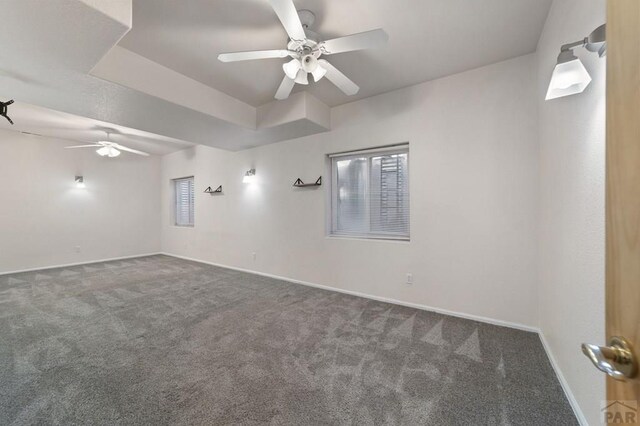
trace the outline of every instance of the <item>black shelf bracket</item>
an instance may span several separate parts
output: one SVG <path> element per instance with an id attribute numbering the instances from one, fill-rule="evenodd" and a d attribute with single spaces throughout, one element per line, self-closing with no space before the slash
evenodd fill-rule
<path id="1" fill-rule="evenodd" d="M 204 191 L 204 193 L 215 194 L 221 194 L 222 192 L 222 185 L 219 186 L 219 187 L 214 190 L 209 186 Z"/>
<path id="2" fill-rule="evenodd" d="M 6 118 L 12 125 L 14 124 L 10 117 L 7 115 L 8 111 L 8 106 L 14 103 L 14 100 L 10 100 L 6 102 L 0 102 L 0 116 L 2 116 Z"/>
<path id="3" fill-rule="evenodd" d="M 322 176 L 320 176 L 316 181 L 315 183 L 306 184 L 299 178 L 294 182 L 293 186 L 296 187 L 306 187 L 321 186 L 322 184 Z"/>

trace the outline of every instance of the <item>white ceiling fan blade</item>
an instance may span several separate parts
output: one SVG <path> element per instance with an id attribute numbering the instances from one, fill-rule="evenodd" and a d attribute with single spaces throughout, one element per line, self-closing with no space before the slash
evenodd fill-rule
<path id="1" fill-rule="evenodd" d="M 125 151 L 136 154 L 145 156 L 149 156 L 150 154 L 140 151 L 134 149 L 128 148 L 124 146 L 114 143 L 113 146 L 114 147 L 120 150 Z"/>
<path id="2" fill-rule="evenodd" d="M 284 27 L 291 40 L 301 41 L 306 39 L 306 35 L 294 4 L 292 0 L 269 0 L 271 5 Z"/>
<path id="3" fill-rule="evenodd" d="M 386 44 L 389 38 L 386 32 L 382 29 L 373 30 L 333 39 L 320 43 L 320 48 L 324 54 L 332 54 L 358 50 L 376 48 Z"/>
<path id="4" fill-rule="evenodd" d="M 275 99 L 283 100 L 288 98 L 293 88 L 295 83 L 293 79 L 291 79 L 285 75 L 285 76 L 280 85 L 275 95 Z"/>
<path id="5" fill-rule="evenodd" d="M 218 59 L 222 62 L 233 62 L 240 61 L 261 59 L 276 58 L 284 58 L 290 55 L 291 52 L 287 50 L 263 50 L 261 51 L 247 51 L 243 52 L 223 53 L 218 55 Z"/>
<path id="6" fill-rule="evenodd" d="M 359 91 L 359 87 L 352 81 L 327 61 L 322 59 L 321 58 L 318 62 L 320 66 L 321 66 L 327 71 L 325 75 L 327 79 L 328 79 L 342 91 L 349 96 L 354 95 Z"/>
<path id="7" fill-rule="evenodd" d="M 77 148 L 94 147 L 100 147 L 103 145 L 97 144 L 89 144 L 91 145 L 86 145 L 70 146 L 66 146 L 63 148 L 70 149 Z"/>

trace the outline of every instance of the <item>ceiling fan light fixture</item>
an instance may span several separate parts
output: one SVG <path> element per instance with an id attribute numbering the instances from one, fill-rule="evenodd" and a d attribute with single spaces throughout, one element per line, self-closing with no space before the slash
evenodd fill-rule
<path id="1" fill-rule="evenodd" d="M 308 85 L 308 76 L 307 72 L 302 69 L 300 69 L 295 79 L 295 82 L 298 84 L 304 85 Z"/>
<path id="2" fill-rule="evenodd" d="M 120 155 L 120 151 L 110 146 L 104 146 L 95 151 L 101 156 L 107 156 L 111 158 L 116 157 Z"/>
<path id="3" fill-rule="evenodd" d="M 318 66 L 318 62 L 317 58 L 313 55 L 309 54 L 309 55 L 304 56 L 301 61 L 302 63 L 302 69 L 308 73 L 312 73 L 316 70 Z"/>
<path id="4" fill-rule="evenodd" d="M 314 79 L 315 82 L 317 82 L 323 78 L 327 72 L 327 70 L 321 66 L 319 64 L 313 72 L 312 70 L 312 75 Z"/>
<path id="5" fill-rule="evenodd" d="M 292 60 L 284 64 L 283 65 L 283 69 L 286 75 L 291 79 L 296 79 L 298 72 L 301 68 L 301 66 L 300 61 L 296 59 L 292 59 Z"/>

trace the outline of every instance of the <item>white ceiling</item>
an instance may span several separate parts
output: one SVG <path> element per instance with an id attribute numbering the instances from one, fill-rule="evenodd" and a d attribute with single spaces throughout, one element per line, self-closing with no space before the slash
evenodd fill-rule
<path id="1" fill-rule="evenodd" d="M 389 44 L 382 49 L 339 54 L 327 58 L 362 88 L 356 96 L 347 97 L 325 79 L 305 88 L 329 107 L 534 52 L 552 0 L 294 0 L 297 8 L 312 10 L 316 15 L 316 22 L 312 28 L 326 39 L 383 27 L 390 36 Z M 119 43 L 123 47 L 254 106 L 263 105 L 271 100 L 283 76 L 282 59 L 274 59 L 234 63 L 222 63 L 217 60 L 218 53 L 248 50 L 285 48 L 287 40 L 286 33 L 266 0 L 133 0 L 133 28 Z M 297 91 L 305 86 L 296 86 Z"/>
<path id="2" fill-rule="evenodd" d="M 179 140 L 117 125 L 32 105 L 20 102 L 16 102 L 9 106 L 8 114 L 16 124 L 12 125 L 5 119 L 0 116 L 0 128 L 15 131 L 60 139 L 68 140 L 70 145 L 85 144 L 106 140 L 106 131 L 110 133 L 109 140 L 128 147 L 144 151 L 151 154 L 163 155 L 193 146 L 193 144 Z"/>
<path id="3" fill-rule="evenodd" d="M 329 59 L 363 88 L 357 97 L 346 97 L 326 80 L 308 86 L 308 93 L 298 93 L 303 102 L 270 101 L 282 77 L 281 60 L 271 60 L 221 64 L 216 58 L 219 52 L 283 47 L 287 36 L 266 0 L 73 0 L 22 0 L 14 2 L 0 1 L 5 36 L 0 44 L 0 100 L 13 99 L 14 129 L 72 140 L 99 140 L 103 126 L 118 130 L 132 147 L 160 154 L 182 148 L 185 141 L 234 151 L 329 130 L 330 107 L 339 104 L 525 54 L 534 51 L 551 0 L 294 0 L 297 7 L 313 9 L 318 17 L 315 29 L 327 38 L 383 27 L 390 35 L 390 44 L 383 49 L 334 55 Z M 239 125 L 227 95 L 233 96 L 250 118 L 248 125 Z M 115 74 L 91 74 L 103 62 L 116 67 Z M 128 53 L 125 59 L 136 56 L 137 60 L 114 61 L 117 51 Z M 46 108 L 46 113 L 22 108 L 28 105 Z M 0 128 L 8 126 L 0 118 Z M 124 47 L 114 48 L 121 40 Z M 144 143 L 158 144 L 157 149 Z"/>
<path id="4" fill-rule="evenodd" d="M 167 73 L 157 73 L 162 66 L 150 61 L 156 68 L 141 70 L 138 62 L 123 64 L 129 67 L 118 72 L 137 75 L 139 81 L 146 82 L 156 90 L 144 90 L 90 74 L 99 62 L 114 51 L 114 47 L 131 28 L 132 0 L 59 0 L 53 1 L 21 0 L 17 1 L 0 1 L 0 14 L 3 18 L 3 38 L 0 44 L 0 100 L 14 99 L 18 102 L 24 103 L 120 126 L 124 129 L 137 129 L 153 134 L 184 141 L 232 150 L 238 150 L 326 131 L 328 126 L 304 118 L 304 114 L 291 114 L 294 120 L 265 128 L 257 120 L 257 116 L 269 116 L 255 107 L 236 101 L 254 117 L 248 127 L 237 124 L 231 102 L 224 101 L 224 96 L 210 96 L 215 90 L 175 72 L 176 79 L 165 79 Z M 192 92 L 198 91 L 204 107 L 183 102 Z M 168 88 L 174 96 L 160 96 L 159 91 Z M 274 109 L 281 109 L 283 103 L 278 103 Z M 302 113 L 308 110 L 302 102 Z M 15 126 L 22 126 L 20 117 Z"/>

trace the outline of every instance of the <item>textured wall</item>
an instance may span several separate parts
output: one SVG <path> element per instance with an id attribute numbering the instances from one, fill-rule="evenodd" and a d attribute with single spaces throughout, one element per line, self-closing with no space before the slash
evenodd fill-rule
<path id="1" fill-rule="evenodd" d="M 0 272 L 10 271 L 156 252 L 160 249 L 159 201 L 160 157 L 149 158 L 124 154 L 114 159 L 101 158 L 91 149 L 66 150 L 64 146 L 76 144 L 68 141 L 26 135 L 16 132 L 1 130 L 0 135 L 0 159 L 4 159 L 0 170 Z M 73 178 L 76 174 L 85 176 L 86 189 L 77 189 Z M 81 252 L 75 252 L 78 245 Z"/>
<path id="2" fill-rule="evenodd" d="M 576 52 L 593 78 L 591 85 L 582 94 L 544 102 L 548 83 L 561 45 L 582 38 L 605 21 L 605 0 L 555 0 L 538 46 L 539 87 L 536 96 L 539 106 L 540 134 L 540 258 L 540 325 L 559 366 L 589 424 L 599 424 L 599 402 L 605 398 L 604 375 L 596 370 L 580 352 L 581 342 L 604 343 L 604 231 L 605 61 L 583 49 Z"/>
<path id="3" fill-rule="evenodd" d="M 332 131 L 235 153 L 230 153 L 201 146 L 163 157 L 162 178 L 162 247 L 165 252 L 373 295 L 531 326 L 537 326 L 536 285 L 537 116 L 535 97 L 535 57 L 530 55 L 337 107 L 332 110 Z M 330 184 L 326 162 L 327 153 L 410 141 L 411 243 L 331 238 L 326 236 L 327 194 Z M 196 225 L 194 229 L 175 228 L 170 222 L 171 178 L 196 175 Z M 296 177 L 312 182 L 323 174 L 325 184 L 319 189 L 296 189 L 291 186 Z M 242 174 L 255 166 L 259 184 L 242 185 Z M 220 197 L 201 193 L 204 188 L 222 184 L 225 194 Z M 414 285 L 405 285 L 406 273 L 413 273 Z"/>

